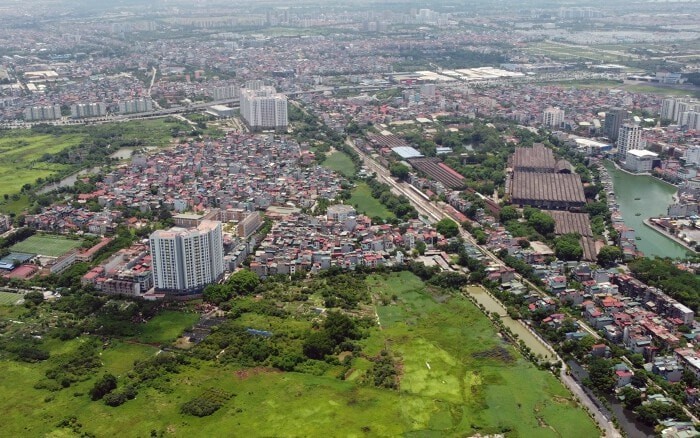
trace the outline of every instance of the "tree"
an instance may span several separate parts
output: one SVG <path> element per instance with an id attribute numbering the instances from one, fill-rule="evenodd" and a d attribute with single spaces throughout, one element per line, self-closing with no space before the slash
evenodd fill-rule
<path id="1" fill-rule="evenodd" d="M 553 218 L 547 214 L 540 211 L 536 211 L 529 216 L 528 220 L 528 224 L 534 228 L 539 234 L 546 235 L 552 233 L 555 229 L 555 222 Z"/>
<path id="2" fill-rule="evenodd" d="M 355 322 L 349 317 L 343 313 L 339 312 L 329 312 L 325 321 L 324 322 L 323 327 L 329 337 L 335 344 L 339 344 L 347 339 L 355 339 L 359 338 L 359 334 Z"/>
<path id="3" fill-rule="evenodd" d="M 400 163 L 392 163 L 389 168 L 391 175 L 401 180 L 406 180 L 410 173 L 410 169 L 406 166 Z"/>
<path id="4" fill-rule="evenodd" d="M 448 238 L 452 237 L 456 237 L 459 233 L 459 228 L 458 224 L 451 219 L 446 218 L 439 221 L 435 226 L 436 229 L 439 233 Z"/>
<path id="5" fill-rule="evenodd" d="M 35 306 L 40 304 L 44 301 L 44 297 L 43 293 L 37 291 L 33 291 L 28 293 L 27 292 L 24 296 L 25 304 L 27 306 Z"/>
<path id="6" fill-rule="evenodd" d="M 520 214 L 516 208 L 512 206 L 506 206 L 501 209 L 499 215 L 499 219 L 501 223 L 505 223 L 511 220 L 516 220 L 520 218 Z"/>
<path id="7" fill-rule="evenodd" d="M 113 391 L 117 386 L 117 380 L 115 376 L 111 374 L 105 374 L 102 378 L 95 382 L 94 386 L 90 391 L 90 396 L 93 401 L 102 399 L 106 395 Z"/>
<path id="8" fill-rule="evenodd" d="M 231 296 L 231 287 L 226 285 L 214 284 L 210 284 L 204 289 L 203 294 L 203 299 L 206 301 L 217 305 L 223 302 L 228 300 Z"/>
<path id="9" fill-rule="evenodd" d="M 627 387 L 622 388 L 620 395 L 624 397 L 624 406 L 628 409 L 634 410 L 641 404 L 642 400 L 642 392 L 630 386 L 625 386 Z"/>
<path id="10" fill-rule="evenodd" d="M 333 342 L 328 334 L 325 330 L 320 330 L 322 331 L 311 332 L 307 337 L 303 345 L 303 354 L 312 359 L 322 359 L 327 355 L 332 353 L 334 348 Z"/>
<path id="11" fill-rule="evenodd" d="M 623 258 L 623 253 L 621 249 L 616 246 L 607 245 L 602 247 L 597 257 L 598 264 L 604 267 L 609 267 L 614 265 L 615 263 Z"/>
<path id="12" fill-rule="evenodd" d="M 260 283 L 259 277 L 253 272 L 247 269 L 243 269 L 231 275 L 227 284 L 231 286 L 233 292 L 239 295 L 246 295 L 252 293 Z"/>
<path id="13" fill-rule="evenodd" d="M 610 393 L 615 385 L 615 379 L 613 369 L 609 361 L 601 358 L 592 358 L 589 367 L 589 380 L 590 378 L 592 388 L 604 394 Z"/>
<path id="14" fill-rule="evenodd" d="M 574 233 L 570 233 L 561 236 L 555 240 L 555 255 L 561 260 L 580 260 L 583 255 L 583 250 L 579 242 L 580 235 Z"/>

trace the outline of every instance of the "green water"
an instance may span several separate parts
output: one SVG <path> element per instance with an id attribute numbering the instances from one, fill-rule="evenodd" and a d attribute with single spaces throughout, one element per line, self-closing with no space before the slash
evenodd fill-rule
<path id="1" fill-rule="evenodd" d="M 647 175 L 634 175 L 618 170 L 611 162 L 606 161 L 605 166 L 612 179 L 617 202 L 626 225 L 635 230 L 636 235 L 642 239 L 637 241 L 637 247 L 648 257 L 658 256 L 663 257 L 684 257 L 687 251 L 684 247 L 667 238 L 644 224 L 644 220 L 650 217 L 665 215 L 668 207 L 673 201 L 673 196 L 678 190 L 673 186 Z"/>

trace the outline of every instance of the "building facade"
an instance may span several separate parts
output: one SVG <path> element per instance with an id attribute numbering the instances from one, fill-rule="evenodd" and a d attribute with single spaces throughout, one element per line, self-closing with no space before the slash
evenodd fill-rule
<path id="1" fill-rule="evenodd" d="M 224 271 L 223 250 L 223 238 L 221 222 L 204 220 L 196 228 L 188 229 L 174 227 L 169 230 L 159 230 L 150 235 L 150 243 L 153 267 L 153 276 L 155 289 L 175 297 L 197 296 L 206 286 L 219 280 L 222 276 Z"/>
<path id="2" fill-rule="evenodd" d="M 629 150 L 639 150 L 644 149 L 644 147 L 641 134 L 642 130 L 640 126 L 630 123 L 625 123 L 620 127 L 617 142 L 618 155 L 620 159 L 625 159 Z"/>
<path id="3" fill-rule="evenodd" d="M 266 87 L 264 86 L 259 89 L 246 89 L 241 92 L 240 105 L 242 117 L 253 130 L 264 129 L 286 130 L 288 124 L 287 99 L 285 95 L 277 93 L 273 87 Z"/>
<path id="4" fill-rule="evenodd" d="M 621 108 L 612 108 L 605 113 L 604 126 L 604 134 L 613 141 L 616 141 L 618 138 L 620 128 L 624 121 L 627 117 L 627 111 Z"/>
<path id="5" fill-rule="evenodd" d="M 557 128 L 561 127 L 564 121 L 565 111 L 557 107 L 549 107 L 544 110 L 543 117 L 543 123 L 545 126 Z"/>

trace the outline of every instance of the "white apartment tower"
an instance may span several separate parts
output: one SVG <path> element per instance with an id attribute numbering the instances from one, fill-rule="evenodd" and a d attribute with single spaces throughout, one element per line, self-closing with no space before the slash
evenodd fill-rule
<path id="1" fill-rule="evenodd" d="M 262 129 L 286 130 L 288 124 L 287 103 L 287 96 L 277 93 L 274 88 L 265 86 L 260 88 L 259 90 L 247 89 L 241 91 L 240 106 L 241 115 L 253 130 Z"/>
<path id="2" fill-rule="evenodd" d="M 621 159 L 626 159 L 627 151 L 644 149 L 641 136 L 642 130 L 640 126 L 630 123 L 625 123 L 620 127 L 617 142 L 618 156 Z"/>
<path id="3" fill-rule="evenodd" d="M 565 112 L 558 107 L 549 107 L 544 110 L 543 117 L 543 123 L 545 126 L 558 128 L 563 124 Z"/>
<path id="4" fill-rule="evenodd" d="M 195 228 L 188 229 L 176 227 L 166 230 L 158 230 L 150 235 L 150 245 L 152 257 L 153 274 L 155 289 L 172 296 L 186 297 L 199 294 L 206 286 L 219 280 L 224 273 L 223 248 L 223 238 L 221 222 L 204 220 Z"/>

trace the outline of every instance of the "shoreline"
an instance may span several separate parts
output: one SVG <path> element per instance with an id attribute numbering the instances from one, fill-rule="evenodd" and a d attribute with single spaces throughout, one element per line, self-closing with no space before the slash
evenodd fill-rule
<path id="1" fill-rule="evenodd" d="M 675 192 L 673 195 L 673 199 L 675 203 L 679 201 L 678 195 L 678 191 L 681 189 L 676 185 L 656 176 L 652 173 L 648 172 L 636 173 L 629 171 L 620 166 L 615 160 L 608 159 L 614 166 L 618 170 L 632 176 L 648 176 L 657 180 L 658 181 L 673 187 L 675 188 Z"/>
<path id="2" fill-rule="evenodd" d="M 699 253 L 693 248 L 689 246 L 686 242 L 679 238 L 667 232 L 661 228 L 655 225 L 651 221 L 652 218 L 648 218 L 643 220 L 644 225 L 645 225 L 663 236 L 672 240 L 682 246 L 689 251 L 695 254 Z"/>

